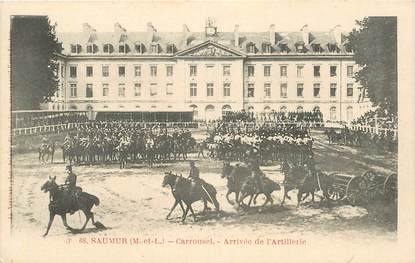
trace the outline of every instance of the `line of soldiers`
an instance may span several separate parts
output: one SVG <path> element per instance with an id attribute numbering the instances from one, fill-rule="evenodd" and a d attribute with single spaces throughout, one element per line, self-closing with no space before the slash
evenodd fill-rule
<path id="1" fill-rule="evenodd" d="M 281 122 L 290 123 L 298 122 L 313 123 L 323 123 L 323 116 L 321 112 L 317 109 L 312 111 L 289 111 L 291 112 L 280 111 L 262 112 L 264 113 L 254 114 L 253 112 L 239 111 L 229 111 L 224 114 L 222 118 L 222 122 L 276 122 L 283 123 Z"/>
<path id="2" fill-rule="evenodd" d="M 301 162 L 303 163 L 313 155 L 312 147 L 313 141 L 307 129 L 292 125 L 287 126 L 282 126 L 272 127 L 262 126 L 247 132 L 243 129 L 238 129 L 222 127 L 215 129 L 211 132 L 206 140 L 207 146 L 210 151 L 210 155 L 217 158 L 244 161 L 257 155 L 262 162 L 266 162 L 270 160 L 288 160 L 291 162 Z"/>
<path id="3" fill-rule="evenodd" d="M 147 158 L 150 152 L 152 157 L 161 159 L 170 158 L 170 154 L 175 151 L 187 151 L 189 147 L 193 146 L 194 140 L 188 130 L 180 129 L 176 129 L 170 134 L 164 129 L 159 127 L 143 128 L 137 123 L 126 123 L 95 122 L 81 125 L 80 125 L 76 131 L 72 133 L 68 133 L 64 140 L 62 148 L 65 157 L 69 157 L 70 161 L 91 163 L 113 161 L 119 161 L 120 153 L 124 153 L 127 158 L 136 161 L 141 157 L 141 159 Z"/>

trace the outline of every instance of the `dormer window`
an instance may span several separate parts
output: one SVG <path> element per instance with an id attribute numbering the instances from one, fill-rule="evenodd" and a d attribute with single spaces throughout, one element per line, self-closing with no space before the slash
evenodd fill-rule
<path id="1" fill-rule="evenodd" d="M 302 53 L 305 51 L 304 44 L 302 43 L 300 43 L 296 45 L 296 48 L 297 52 Z"/>
<path id="2" fill-rule="evenodd" d="M 328 43 L 330 44 L 327 44 L 328 51 L 331 52 L 336 52 L 337 50 L 337 45 L 335 44 Z"/>
<path id="3" fill-rule="evenodd" d="M 247 46 L 247 52 L 250 53 L 255 53 L 256 49 L 255 44 L 251 43 L 250 42 Z"/>
<path id="4" fill-rule="evenodd" d="M 120 44 L 119 47 L 119 53 L 126 53 L 126 44 Z"/>
<path id="5" fill-rule="evenodd" d="M 265 53 L 271 53 L 271 44 L 269 43 L 263 43 L 262 46 L 262 52 Z"/>
<path id="6" fill-rule="evenodd" d="M 79 54 L 81 51 L 81 45 L 77 44 L 72 44 L 71 47 L 71 53 Z"/>
<path id="7" fill-rule="evenodd" d="M 92 44 L 87 44 L 87 53 L 91 54 L 96 52 L 96 45 Z"/>
<path id="8" fill-rule="evenodd" d="M 175 52 L 175 45 L 173 44 L 168 44 L 167 47 L 167 53 L 171 54 Z"/>
<path id="9" fill-rule="evenodd" d="M 321 49 L 320 44 L 312 44 L 312 48 L 313 52 L 320 52 Z"/>
<path id="10" fill-rule="evenodd" d="M 142 43 L 136 43 L 135 46 L 135 51 L 140 54 L 144 53 L 144 47 Z"/>
<path id="11" fill-rule="evenodd" d="M 281 52 L 283 52 L 288 53 L 289 51 L 288 45 L 286 44 L 281 44 L 279 45 Z"/>
<path id="12" fill-rule="evenodd" d="M 152 44 L 151 47 L 151 53 L 157 53 L 155 54 L 159 53 L 159 45 L 157 44 Z"/>
<path id="13" fill-rule="evenodd" d="M 103 52 L 106 53 L 112 53 L 113 49 L 112 50 L 112 45 L 110 44 L 104 44 L 103 48 Z"/>

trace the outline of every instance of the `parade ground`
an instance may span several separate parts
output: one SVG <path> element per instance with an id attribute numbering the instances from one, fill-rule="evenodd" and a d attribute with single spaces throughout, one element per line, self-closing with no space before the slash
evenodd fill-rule
<path id="1" fill-rule="evenodd" d="M 181 210 L 178 205 L 168 221 L 166 216 L 174 202 L 170 189 L 162 187 L 164 172 L 170 171 L 187 177 L 189 170 L 189 161 L 155 164 L 152 169 L 145 164 L 134 164 L 128 163 L 125 169 L 119 169 L 119 164 L 74 166 L 73 170 L 78 176 L 78 184 L 86 192 L 96 195 L 100 200 L 100 205 L 93 208 L 96 220 L 104 224 L 107 229 L 96 229 L 90 223 L 82 234 L 74 234 L 65 229 L 59 216 L 57 215 L 47 238 L 58 239 L 83 237 L 90 241 L 103 242 L 100 237 L 116 237 L 124 235 L 136 235 L 175 240 L 210 239 L 241 239 L 246 236 L 256 236 L 260 238 L 286 238 L 308 240 L 320 237 L 317 242 L 325 242 L 332 238 L 346 239 L 350 237 L 363 243 L 382 242 L 393 242 L 396 238 L 396 209 L 393 205 L 373 204 L 367 207 L 352 206 L 343 202 L 329 204 L 319 203 L 321 195 L 317 194 L 316 203 L 312 204 L 309 199 L 296 209 L 296 190 L 290 192 L 291 200 L 287 200 L 283 207 L 280 206 L 283 194 L 282 190 L 273 193 L 274 206 L 259 207 L 265 200 L 261 197 L 252 208 L 240 212 L 226 201 L 226 179 L 221 178 L 222 162 L 208 157 L 198 159 L 196 153 L 191 153 L 188 158 L 195 161 L 203 179 L 216 187 L 221 211 L 217 215 L 213 210 L 202 215 L 203 203 L 199 201 L 193 205 L 199 221 L 194 222 L 193 217 L 189 215 L 185 224 L 181 223 Z M 54 164 L 39 164 L 36 152 L 21 153 L 12 155 L 12 232 L 16 235 L 29 235 L 41 237 L 45 230 L 49 219 L 48 203 L 50 194 L 41 192 L 41 186 L 52 176 L 56 176 L 58 185 L 63 183 L 66 176 L 60 149 L 56 151 Z M 397 171 L 397 153 L 377 152 L 371 149 L 328 144 L 326 136 L 321 132 L 313 131 L 315 160 L 317 168 L 328 173 L 334 172 L 355 175 L 361 174 L 368 170 L 387 175 Z M 283 178 L 279 165 L 274 163 L 266 166 L 261 166 L 261 170 L 274 181 L 281 183 Z M 73 216 L 68 214 L 68 223 L 71 227 L 80 228 L 85 220 L 83 213 L 76 212 Z M 203 138 L 203 134 L 194 134 L 195 139 Z"/>

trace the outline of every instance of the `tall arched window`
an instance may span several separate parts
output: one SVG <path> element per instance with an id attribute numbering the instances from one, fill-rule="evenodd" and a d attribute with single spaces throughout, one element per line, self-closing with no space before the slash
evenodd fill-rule
<path id="1" fill-rule="evenodd" d="M 215 107 L 212 105 L 207 105 L 205 109 L 205 119 L 207 120 L 211 120 L 215 119 Z"/>
<path id="2" fill-rule="evenodd" d="M 352 121 L 353 119 L 353 108 L 354 107 L 350 106 L 348 107 L 347 107 L 346 111 L 346 115 L 347 121 Z"/>
<path id="3" fill-rule="evenodd" d="M 198 117 L 198 109 L 197 105 L 193 105 L 195 104 L 191 105 L 190 106 L 191 110 L 192 108 L 193 114 L 194 119 L 197 119 Z"/>
<path id="4" fill-rule="evenodd" d="M 333 121 L 337 120 L 337 116 L 336 107 L 334 106 L 330 108 L 330 120 Z"/>
<path id="5" fill-rule="evenodd" d="M 265 108 L 264 106 L 264 112 L 266 113 L 270 113 L 271 111 L 271 110 L 270 106 L 266 106 Z"/>
<path id="6" fill-rule="evenodd" d="M 248 112 L 254 112 L 254 107 L 253 106 L 249 106 L 248 108 Z"/>
<path id="7" fill-rule="evenodd" d="M 227 112 L 231 111 L 232 109 L 230 105 L 224 105 L 222 108 L 222 116 L 225 116 Z"/>

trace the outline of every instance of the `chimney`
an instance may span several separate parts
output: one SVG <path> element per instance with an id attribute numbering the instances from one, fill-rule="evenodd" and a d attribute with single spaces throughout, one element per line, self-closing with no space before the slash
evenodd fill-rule
<path id="1" fill-rule="evenodd" d="M 151 22 L 148 22 L 147 25 L 147 41 L 148 43 L 152 43 L 154 38 L 154 35 L 156 31 L 154 27 Z"/>
<path id="2" fill-rule="evenodd" d="M 115 23 L 114 26 L 114 32 L 120 34 L 127 32 L 125 31 L 127 30 L 123 28 L 119 23 Z"/>
<path id="3" fill-rule="evenodd" d="M 269 28 L 269 40 L 272 45 L 276 44 L 275 28 L 275 25 L 273 24 L 271 24 Z"/>
<path id="4" fill-rule="evenodd" d="M 185 24 L 183 24 L 182 31 L 182 48 L 186 48 L 188 39 L 190 34 L 190 31 L 187 25 Z"/>
<path id="5" fill-rule="evenodd" d="M 308 26 L 307 24 L 305 25 L 301 28 L 302 36 L 304 44 L 305 45 L 309 45 L 309 33 Z"/>
<path id="6" fill-rule="evenodd" d="M 239 25 L 235 25 L 234 34 L 234 45 L 235 47 L 239 47 Z"/>
<path id="7" fill-rule="evenodd" d="M 83 23 L 82 27 L 83 25 L 83 33 L 89 34 L 91 32 L 92 28 L 88 23 Z"/>
<path id="8" fill-rule="evenodd" d="M 342 29 L 341 25 L 336 25 L 332 30 L 334 37 L 335 40 L 338 45 L 341 45 L 342 43 Z"/>

